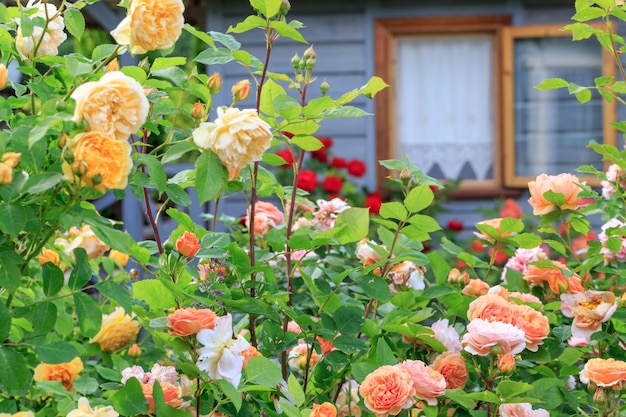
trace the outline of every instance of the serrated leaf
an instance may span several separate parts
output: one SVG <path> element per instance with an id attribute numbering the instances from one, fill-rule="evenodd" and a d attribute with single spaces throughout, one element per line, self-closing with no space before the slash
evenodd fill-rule
<path id="1" fill-rule="evenodd" d="M 60 341 L 50 342 L 41 345 L 37 344 L 34 347 L 40 361 L 50 364 L 57 364 L 69 362 L 79 355 L 78 350 L 71 344 L 67 342 L 59 340 Z"/>
<path id="2" fill-rule="evenodd" d="M 92 337 L 96 335 L 100 329 L 101 326 L 102 316 L 99 306 L 95 299 L 86 293 L 76 292 L 73 297 L 75 307 L 79 325 L 82 334 L 86 337 Z"/>
<path id="3" fill-rule="evenodd" d="M 199 203 L 202 204 L 217 197 L 221 190 L 228 176 L 225 168 L 222 164 L 219 159 L 214 153 L 207 150 L 203 152 L 196 160 L 195 164 L 196 172 L 195 182 Z"/>
<path id="4" fill-rule="evenodd" d="M 539 84 L 534 87 L 540 90 L 549 90 L 561 88 L 566 88 L 569 86 L 569 82 L 561 78 L 549 78 L 544 80 Z"/>
<path id="5" fill-rule="evenodd" d="M 257 357 L 250 358 L 245 369 L 245 374 L 246 380 L 256 384 L 272 387 L 278 386 L 282 379 L 280 368 L 273 362 L 269 359 L 261 356 L 255 356 Z"/>
<path id="6" fill-rule="evenodd" d="M 85 29 L 85 21 L 84 17 L 80 11 L 74 8 L 68 8 L 64 14 L 64 19 L 67 30 L 71 34 L 78 39 L 80 39 Z"/>

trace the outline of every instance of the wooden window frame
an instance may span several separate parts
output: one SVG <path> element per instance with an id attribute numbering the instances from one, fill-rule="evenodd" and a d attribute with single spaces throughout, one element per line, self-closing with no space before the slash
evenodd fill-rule
<path id="1" fill-rule="evenodd" d="M 395 64 L 397 55 L 396 41 L 400 38 L 409 36 L 442 35 L 469 33 L 474 34 L 489 34 L 493 36 L 493 73 L 498 74 L 502 67 L 501 58 L 502 30 L 511 25 L 512 20 L 510 15 L 475 15 L 470 16 L 391 18 L 376 19 L 374 23 L 375 73 L 389 83 L 391 87 L 378 94 L 376 98 L 376 143 L 377 159 L 397 159 L 397 135 L 395 126 L 396 100 Z M 499 156 L 502 152 L 501 133 L 502 110 L 500 82 L 494 81 L 493 89 L 494 121 L 494 154 L 493 179 L 485 181 L 469 180 L 462 181 L 460 189 L 453 193 L 452 197 L 490 197 L 515 195 L 517 191 L 508 191 L 502 188 L 503 181 L 502 170 Z M 381 166 L 377 166 L 377 180 L 380 185 L 389 175 L 389 171 Z"/>
<path id="2" fill-rule="evenodd" d="M 533 181 L 537 177 L 522 176 L 516 175 L 515 130 L 515 83 L 514 43 L 516 39 L 531 38 L 564 37 L 571 36 L 571 32 L 563 31 L 565 24 L 522 26 L 513 26 L 505 28 L 502 33 L 503 48 L 502 65 L 502 78 L 503 84 L 502 89 L 503 121 L 504 161 L 504 185 L 511 187 L 527 187 L 528 181 Z M 617 112 L 615 100 L 610 103 L 603 99 L 603 121 L 603 143 L 613 145 L 617 144 L 617 132 L 609 123 L 617 120 Z M 616 77 L 616 66 L 612 54 L 598 44 L 602 51 L 602 75 Z M 592 186 L 600 186 L 600 181 L 596 176 L 582 175 L 577 175 L 581 180 Z M 605 161 L 604 166 L 606 171 L 610 162 Z M 572 95 L 572 100 L 576 99 Z"/>

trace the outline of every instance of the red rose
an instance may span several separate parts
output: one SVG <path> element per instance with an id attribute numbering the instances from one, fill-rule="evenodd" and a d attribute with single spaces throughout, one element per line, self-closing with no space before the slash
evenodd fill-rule
<path id="1" fill-rule="evenodd" d="M 462 222 L 458 220 L 454 219 L 448 221 L 447 226 L 450 230 L 458 231 L 462 231 L 464 228 L 464 226 Z"/>
<path id="2" fill-rule="evenodd" d="M 292 138 L 294 137 L 294 134 L 290 132 L 282 131 L 281 133 L 287 137 L 291 139 Z"/>
<path id="3" fill-rule="evenodd" d="M 332 147 L 333 143 L 332 139 L 327 137 L 321 137 L 317 139 L 322 142 L 322 147 L 316 151 L 312 151 L 312 157 L 324 163 L 328 162 L 328 148 Z"/>
<path id="4" fill-rule="evenodd" d="M 325 177 L 322 183 L 322 188 L 327 192 L 333 194 L 339 193 L 343 186 L 343 180 L 339 177 L 330 175 L 330 176 Z"/>
<path id="5" fill-rule="evenodd" d="M 434 185 L 429 185 L 429 187 L 433 193 L 437 192 L 438 191 L 438 187 Z"/>
<path id="6" fill-rule="evenodd" d="M 367 168 L 364 162 L 360 160 L 356 159 L 352 159 L 354 160 L 350 160 L 347 164 L 347 169 L 350 175 L 357 177 L 362 177 L 366 172 L 366 168 Z"/>
<path id="7" fill-rule="evenodd" d="M 276 152 L 276 155 L 282 158 L 286 161 L 286 164 L 280 165 L 281 168 L 287 168 L 291 167 L 294 161 L 294 156 L 290 150 L 290 149 L 286 148 L 278 152 Z"/>
<path id="8" fill-rule="evenodd" d="M 337 157 L 333 157 L 331 160 L 330 164 L 333 168 L 337 169 L 341 169 L 346 167 L 347 165 L 347 161 L 343 158 Z"/>
<path id="9" fill-rule="evenodd" d="M 369 208 L 370 213 L 377 214 L 379 214 L 380 209 L 382 202 L 382 197 L 380 193 L 378 192 L 371 192 L 364 201 L 364 203 L 365 207 Z"/>
<path id="10" fill-rule="evenodd" d="M 302 170 L 299 175 L 297 183 L 297 187 L 305 191 L 309 192 L 313 192 L 317 185 L 317 175 L 314 171 L 306 170 Z"/>

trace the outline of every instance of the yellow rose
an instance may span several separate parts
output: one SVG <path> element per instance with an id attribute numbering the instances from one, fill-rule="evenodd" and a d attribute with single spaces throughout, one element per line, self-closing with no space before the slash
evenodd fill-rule
<path id="1" fill-rule="evenodd" d="M 67 147 L 73 154 L 74 162 L 70 165 L 67 161 L 63 162 L 62 169 L 66 179 L 71 182 L 88 185 L 101 192 L 111 189 L 122 189 L 126 188 L 129 174 L 131 170 L 133 162 L 131 158 L 132 147 L 128 142 L 116 140 L 99 131 L 91 131 L 79 134 L 74 138 L 68 141 Z"/>
<path id="2" fill-rule="evenodd" d="M 135 340 L 140 329 L 140 324 L 130 316 L 124 312 L 124 308 L 116 307 L 114 311 L 107 315 L 103 315 L 101 327 L 100 331 L 88 342 L 93 343 L 98 343 L 103 351 L 111 353 L 118 351 L 126 347 L 134 340 Z"/>
<path id="3" fill-rule="evenodd" d="M 39 263 L 40 265 L 44 265 L 45 263 L 50 262 L 54 264 L 54 265 L 58 265 L 60 260 L 60 258 L 59 254 L 55 251 L 47 248 L 43 248 L 39 256 Z"/>
<path id="4" fill-rule="evenodd" d="M 140 83 L 119 71 L 107 72 L 98 82 L 88 82 L 78 87 L 70 96 L 77 102 L 72 121 L 79 122 L 83 117 L 88 122 L 89 129 L 103 132 L 115 139 L 126 140 L 145 123 L 149 110 L 149 102 Z"/>
<path id="5" fill-rule="evenodd" d="M 184 6 L 182 0 L 133 0 L 129 8 L 127 17 L 110 33 L 119 45 L 129 46 L 131 54 L 141 54 L 149 51 L 170 48 L 181 35 L 184 22 Z"/>
<path id="6" fill-rule="evenodd" d="M 20 26 L 18 27 L 15 40 L 18 52 L 23 59 L 44 56 L 54 56 L 58 54 L 58 47 L 68 37 L 64 32 L 65 25 L 62 15 L 58 13 L 56 6 L 50 3 L 44 4 L 40 2 L 35 5 L 33 0 L 30 0 L 26 7 L 31 8 L 36 7 L 37 11 L 28 17 L 32 20 L 37 17 L 43 18 L 45 21 L 47 15 L 48 19 L 45 34 L 42 26 L 35 26 L 30 36 L 24 37 Z"/>
<path id="7" fill-rule="evenodd" d="M 83 365 L 82 361 L 79 357 L 75 357 L 72 361 L 58 364 L 49 364 L 41 362 L 34 370 L 34 381 L 59 381 L 69 391 L 73 390 L 73 383 L 77 376 L 83 369 Z"/>
<path id="8" fill-rule="evenodd" d="M 0 417 L 35 417 L 35 414 L 31 411 L 22 411 L 14 414 L 4 413 L 0 413 Z"/>
<path id="9" fill-rule="evenodd" d="M 70 411 L 67 415 L 67 417 L 118 417 L 119 415 L 113 408 L 112 406 L 99 406 L 92 408 L 87 398 L 81 397 L 78 401 L 78 405 L 77 409 Z"/>
<path id="10" fill-rule="evenodd" d="M 129 255 L 126 254 L 113 249 L 109 253 L 109 258 L 110 258 L 117 262 L 122 266 L 126 266 L 129 260 Z"/>
<path id="11" fill-rule="evenodd" d="M 12 168 L 3 163 L 0 163 L 0 185 L 6 185 L 11 183 L 13 178 L 13 172 Z"/>
<path id="12" fill-rule="evenodd" d="M 11 152 L 7 152 L 2 155 L 2 163 L 3 163 L 11 168 L 15 168 L 18 164 L 20 160 L 21 156 L 21 153 Z"/>
<path id="13" fill-rule="evenodd" d="M 254 161 L 259 161 L 271 144 L 272 136 L 269 125 L 258 116 L 256 110 L 252 109 L 239 110 L 238 108 L 225 108 L 219 107 L 217 111 L 218 118 L 213 122 L 202 123 L 193 131 L 193 138 L 196 145 L 203 149 L 211 149 L 219 158 L 224 166 L 228 169 L 230 179 L 235 178 L 243 167 Z"/>

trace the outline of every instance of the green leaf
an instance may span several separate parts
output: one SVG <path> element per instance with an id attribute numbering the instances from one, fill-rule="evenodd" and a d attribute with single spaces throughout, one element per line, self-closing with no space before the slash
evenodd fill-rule
<path id="1" fill-rule="evenodd" d="M 352 207 L 345 210 L 338 215 L 335 221 L 334 227 L 340 228 L 336 236 L 337 240 L 340 244 L 345 244 L 353 242 L 357 242 L 366 237 L 369 231 L 369 209 L 365 208 L 358 208 Z"/>
<path id="2" fill-rule="evenodd" d="M 31 384 L 32 378 L 32 374 L 29 370 L 24 360 L 24 356 L 12 348 L 0 346 L 0 369 L 3 369 L 0 373 L 0 384 L 8 395 L 16 396 L 20 396 L 26 393 Z"/>
<path id="3" fill-rule="evenodd" d="M 567 88 L 570 84 L 565 80 L 561 78 L 549 78 L 544 80 L 539 84 L 534 87 L 540 90 L 549 90 L 561 88 Z"/>
<path id="4" fill-rule="evenodd" d="M 566 198 L 564 194 L 562 193 L 558 193 L 551 190 L 549 190 L 542 194 L 544 198 L 557 207 L 561 207 L 566 202 Z"/>
<path id="5" fill-rule="evenodd" d="M 167 148 L 167 150 L 163 156 L 161 160 L 161 164 L 166 164 L 177 160 L 185 154 L 192 151 L 197 151 L 197 147 L 194 142 L 190 141 L 182 141 L 175 144 Z"/>
<path id="6" fill-rule="evenodd" d="M 214 49 L 215 45 L 212 37 L 207 33 L 199 30 L 187 23 L 185 23 L 183 27 L 183 29 L 197 38 L 201 40 L 208 45 Z"/>
<path id="7" fill-rule="evenodd" d="M 294 40 L 298 42 L 304 43 L 308 43 L 299 31 L 290 25 L 286 21 L 280 20 L 271 21 L 269 26 L 277 32 L 280 36 Z"/>
<path id="8" fill-rule="evenodd" d="M 295 136 L 289 141 L 293 144 L 306 151 L 316 151 L 322 148 L 324 144 L 320 140 L 313 136 Z"/>
<path id="9" fill-rule="evenodd" d="M 138 260 L 142 264 L 146 264 L 149 260 L 151 255 L 148 250 L 137 243 L 127 231 L 122 231 L 109 226 L 106 226 L 94 219 L 86 218 L 85 223 L 89 224 L 94 232 L 100 239 L 111 247 L 121 252 L 128 254 Z"/>
<path id="10" fill-rule="evenodd" d="M 377 366 L 369 363 L 361 362 L 357 362 L 351 366 L 351 371 L 352 375 L 357 382 L 360 383 L 371 373 L 376 370 Z"/>
<path id="11" fill-rule="evenodd" d="M 111 401 L 115 410 L 124 416 L 132 416 L 142 414 L 147 414 L 149 407 L 144 395 L 139 381 L 135 378 L 129 378 L 123 387 L 112 396 Z"/>
<path id="12" fill-rule="evenodd" d="M 33 32 L 34 28 L 34 23 L 25 12 L 20 15 L 20 30 L 24 38 L 31 36 Z"/>
<path id="13" fill-rule="evenodd" d="M 79 327 L 83 335 L 87 337 L 92 337 L 96 335 L 100 329 L 101 326 L 102 316 L 99 306 L 95 299 L 86 293 L 76 292 L 73 297 L 75 307 L 78 320 Z"/>
<path id="14" fill-rule="evenodd" d="M 72 290 L 78 290 L 82 288 L 85 284 L 89 282 L 92 276 L 92 272 L 90 267 L 88 258 L 85 249 L 79 247 L 73 250 L 75 261 L 75 265 L 70 274 L 68 283 L 68 287 Z"/>
<path id="15" fill-rule="evenodd" d="M 187 58 L 183 57 L 157 57 L 154 61 L 150 68 L 151 73 L 152 72 L 172 67 L 179 66 L 183 66 L 187 63 Z"/>
<path id="16" fill-rule="evenodd" d="M 587 102 L 592 98 L 592 94 L 590 90 L 585 88 L 585 89 L 579 91 L 575 93 L 574 94 L 577 99 L 579 103 L 583 104 Z"/>
<path id="17" fill-rule="evenodd" d="M 164 192 L 165 188 L 167 184 L 167 176 L 163 167 L 161 163 L 154 155 L 146 154 L 139 154 L 139 160 L 148 167 L 148 174 L 150 178 L 154 184 L 159 193 L 159 195 Z"/>
<path id="18" fill-rule="evenodd" d="M 541 237 L 535 234 L 531 233 L 524 233 L 514 237 L 515 241 L 516 241 L 520 248 L 529 249 L 535 248 L 541 245 L 542 241 Z"/>
<path id="19" fill-rule="evenodd" d="M 31 194 L 39 194 L 53 187 L 60 182 L 63 178 L 62 174 L 51 172 L 43 172 L 45 173 L 36 174 L 30 177 L 24 186 L 23 192 L 27 192 Z"/>
<path id="20" fill-rule="evenodd" d="M 250 0 L 251 6 L 260 13 L 267 18 L 271 18 L 275 17 L 278 13 L 280 9 L 282 2 L 281 0 Z"/>
<path id="21" fill-rule="evenodd" d="M 394 201 L 382 203 L 380 208 L 379 215 L 384 218 L 388 218 L 395 219 L 401 221 L 407 220 L 408 216 L 408 212 L 402 203 Z"/>
<path id="22" fill-rule="evenodd" d="M 147 279 L 133 283 L 133 297 L 140 300 L 143 300 L 149 304 L 151 311 L 162 311 L 176 304 L 173 294 L 158 280 L 154 279 Z"/>
<path id="23" fill-rule="evenodd" d="M 110 280 L 106 280 L 101 282 L 96 285 L 96 289 L 102 294 L 111 300 L 118 303 L 125 310 L 127 314 L 132 314 L 132 308 L 131 297 L 129 291 L 125 287 L 120 284 Z"/>
<path id="24" fill-rule="evenodd" d="M 20 287 L 21 277 L 20 266 L 25 262 L 14 250 L 4 247 L 0 247 L 0 286 L 12 293 Z"/>
<path id="25" fill-rule="evenodd" d="M 276 364 L 269 359 L 262 356 L 257 356 L 249 359 L 245 371 L 245 376 L 247 381 L 264 386 L 275 387 L 281 382 L 282 378 L 280 369 L 277 364 Z"/>
<path id="26" fill-rule="evenodd" d="M 577 11 L 571 19 L 579 22 L 583 22 L 604 17 L 606 13 L 602 8 L 592 7 L 588 7 Z"/>
<path id="27" fill-rule="evenodd" d="M 367 296 L 381 301 L 388 301 L 391 297 L 391 293 L 389 289 L 389 286 L 385 280 L 375 275 L 371 274 L 367 274 L 354 279 Z"/>
<path id="28" fill-rule="evenodd" d="M 43 344 L 36 344 L 34 348 L 38 356 L 40 361 L 50 364 L 57 364 L 69 362 L 79 355 L 78 350 L 71 344 L 67 342 L 59 340 L 60 341 L 50 342 Z"/>
<path id="29" fill-rule="evenodd" d="M 429 259 L 430 269 L 433 273 L 435 277 L 435 281 L 437 285 L 442 285 L 447 282 L 448 275 L 451 269 L 451 268 L 448 264 L 439 253 L 435 251 L 432 251 L 427 254 L 427 258 Z"/>
<path id="30" fill-rule="evenodd" d="M 353 306 L 341 306 L 333 313 L 333 317 L 335 324 L 335 328 L 337 332 L 343 335 L 355 335 L 359 332 L 364 323 L 363 312 L 361 308 Z"/>
<path id="31" fill-rule="evenodd" d="M 195 163 L 196 173 L 195 183 L 199 201 L 202 204 L 217 197 L 221 190 L 224 183 L 226 183 L 228 176 L 226 169 L 222 164 L 218 157 L 212 152 L 206 150 L 197 158 Z"/>
<path id="32" fill-rule="evenodd" d="M 49 301 L 45 301 L 37 304 L 33 311 L 33 332 L 37 335 L 45 335 L 53 329 L 57 321 L 57 308 L 55 304 Z M 46 361 L 42 359 L 43 362 L 52 363 Z"/>
<path id="33" fill-rule="evenodd" d="M 153 389 L 152 391 L 154 400 L 156 417 L 191 417 L 191 412 L 188 410 L 183 408 L 179 409 L 173 407 L 165 403 L 165 400 L 163 390 L 158 380 L 153 384 Z M 225 380 L 218 380 L 217 383 L 221 386 L 221 382 Z M 237 399 L 230 399 L 235 403 Z M 241 403 L 241 399 L 239 399 L 239 406 Z"/>
<path id="34" fill-rule="evenodd" d="M 385 365 L 397 365 L 397 359 L 394 354 L 392 350 L 386 342 L 382 338 L 378 340 L 377 347 L 377 363 L 379 367 Z"/>
<path id="35" fill-rule="evenodd" d="M 476 405 L 475 401 L 470 398 L 467 398 L 467 393 L 460 389 L 449 389 L 445 392 L 444 396 L 449 399 L 467 409 L 473 409 Z"/>
<path id="36" fill-rule="evenodd" d="M 294 401 L 296 406 L 301 407 L 304 403 L 306 399 L 305 394 L 298 380 L 293 373 L 289 375 L 288 382 L 288 390 L 292 397 Z"/>
<path id="37" fill-rule="evenodd" d="M 78 39 L 80 39 L 85 29 L 85 21 L 84 17 L 80 11 L 75 8 L 69 8 L 65 11 L 64 16 L 65 24 L 68 32 Z"/>
<path id="38" fill-rule="evenodd" d="M 16 204 L 12 205 L 6 204 L 8 205 L 0 205 L 0 231 L 7 233 L 13 236 L 17 236 L 22 231 L 26 225 L 27 219 L 25 207 Z"/>
<path id="39" fill-rule="evenodd" d="M 193 61 L 209 66 L 214 65 L 224 65 L 230 62 L 234 59 L 231 51 L 226 48 L 219 48 L 213 49 L 209 48 L 199 53 Z"/>
<path id="40" fill-rule="evenodd" d="M 0 340 L 5 341 L 9 336 L 11 325 L 11 319 L 12 321 L 11 315 L 4 303 L 0 303 Z"/>
<path id="41" fill-rule="evenodd" d="M 521 395 L 533 389 L 532 385 L 528 384 L 528 383 L 509 380 L 502 380 L 498 385 L 496 389 L 496 393 L 502 398 L 504 403 L 508 399 L 512 399 Z"/>
<path id="42" fill-rule="evenodd" d="M 405 199 L 404 202 L 405 207 L 412 213 L 418 212 L 430 206 L 434 198 L 434 194 L 428 185 L 422 185 L 411 189 L 411 190 Z"/>

